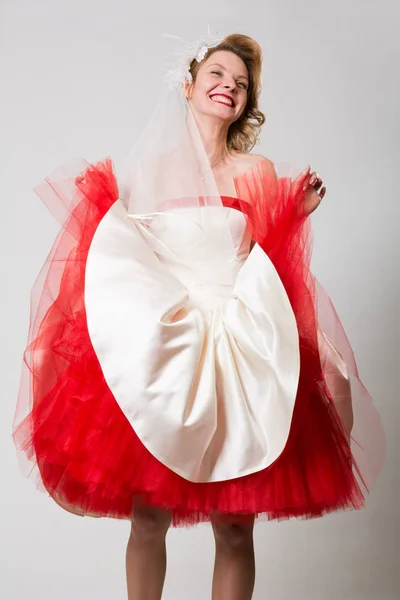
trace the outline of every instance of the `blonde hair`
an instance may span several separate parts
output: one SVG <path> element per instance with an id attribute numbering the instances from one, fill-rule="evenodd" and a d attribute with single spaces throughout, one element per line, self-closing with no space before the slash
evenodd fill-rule
<path id="1" fill-rule="evenodd" d="M 262 86 L 262 51 L 260 45 L 252 38 L 246 35 L 234 33 L 227 36 L 216 46 L 209 48 L 205 57 L 207 61 L 215 52 L 223 50 L 232 52 L 242 59 L 248 70 L 249 81 L 246 106 L 240 118 L 229 126 L 227 142 L 228 148 L 242 152 L 249 153 L 258 141 L 261 127 L 265 121 L 265 115 L 258 109 L 258 104 Z M 198 62 L 195 58 L 191 61 L 189 69 L 195 82 L 196 76 L 202 62 Z"/>

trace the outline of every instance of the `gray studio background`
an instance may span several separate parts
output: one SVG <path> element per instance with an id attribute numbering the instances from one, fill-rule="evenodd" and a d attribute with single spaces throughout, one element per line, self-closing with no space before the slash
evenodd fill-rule
<path id="1" fill-rule="evenodd" d="M 331 2 L 312 0 L 173 1 L 81 0 L 56 1 L 0 0 L 1 122 L 1 356 L 0 451 L 2 470 L 1 513 L 1 572 L 0 595 L 3 600 L 121 600 L 125 598 L 124 554 L 130 523 L 77 517 L 64 511 L 20 475 L 10 433 L 28 324 L 30 289 L 58 231 L 58 225 L 32 191 L 32 187 L 62 162 L 78 155 L 94 161 L 111 155 L 118 167 L 151 114 L 158 95 L 166 58 L 177 46 L 160 35 L 165 32 L 196 40 L 209 24 L 222 35 L 237 31 L 253 36 L 261 43 L 264 53 L 264 84 L 261 107 L 268 114 L 260 145 L 254 149 L 276 161 L 288 161 L 304 167 L 309 163 L 323 177 L 329 192 L 313 218 L 315 234 L 314 271 L 330 293 L 355 350 L 360 372 L 382 415 L 388 438 L 388 457 L 384 470 L 365 511 L 337 514 L 309 522 L 260 523 L 255 529 L 257 572 L 255 600 L 393 600 L 399 597 L 399 449 L 398 436 L 399 370 L 399 150 L 399 4 L 393 0 L 338 0 Z M 168 568 L 164 596 L 166 600 L 206 600 L 210 595 L 214 546 L 210 527 L 205 525 L 189 530 L 170 530 L 168 537 Z"/>

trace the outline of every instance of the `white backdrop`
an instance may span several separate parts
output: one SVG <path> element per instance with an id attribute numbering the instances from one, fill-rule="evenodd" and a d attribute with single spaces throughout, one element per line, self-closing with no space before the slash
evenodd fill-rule
<path id="1" fill-rule="evenodd" d="M 195 3 L 182 0 L 136 2 L 125 0 L 0 0 L 1 54 L 1 237 L 1 353 L 2 390 L 0 438 L 3 473 L 1 501 L 1 597 L 5 600 L 116 600 L 125 598 L 124 554 L 129 522 L 80 518 L 64 511 L 20 475 L 10 433 L 28 324 L 30 289 L 59 228 L 32 191 L 33 186 L 63 161 L 78 155 L 94 161 L 111 155 L 117 164 L 125 157 L 155 105 L 167 54 L 175 48 L 171 41 L 160 36 L 164 31 L 194 40 L 210 26 L 221 35 L 237 31 L 255 37 L 263 47 L 265 63 L 262 108 L 267 114 L 261 145 L 254 149 L 274 160 L 312 166 L 324 179 L 329 192 L 313 218 L 315 232 L 314 271 L 331 294 L 355 350 L 362 376 L 382 414 L 388 438 L 388 460 L 366 510 L 339 514 L 308 522 L 262 523 L 256 526 L 257 574 L 255 600 L 393 600 L 399 597 L 399 445 L 398 441 L 399 351 L 399 195 L 397 183 L 399 160 L 399 6 L 396 0 L 302 0 L 204 0 Z M 202 600 L 209 598 L 214 550 L 211 529 L 206 524 L 190 530 L 170 530 L 168 537 L 168 569 L 164 596 L 166 600 Z"/>

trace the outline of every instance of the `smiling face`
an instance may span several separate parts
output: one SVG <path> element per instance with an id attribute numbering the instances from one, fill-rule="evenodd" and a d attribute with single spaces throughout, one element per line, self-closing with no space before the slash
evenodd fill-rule
<path id="1" fill-rule="evenodd" d="M 240 57 L 229 51 L 222 50 L 215 52 L 201 63 L 194 82 L 184 87 L 184 92 L 195 112 L 201 115 L 214 116 L 229 125 L 237 120 L 242 114 L 246 106 L 249 81 L 247 67 Z"/>

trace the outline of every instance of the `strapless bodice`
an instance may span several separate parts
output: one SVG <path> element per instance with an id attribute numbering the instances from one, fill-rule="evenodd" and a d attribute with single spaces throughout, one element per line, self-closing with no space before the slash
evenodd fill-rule
<path id="1" fill-rule="evenodd" d="M 185 207 L 169 208 L 168 213 L 159 214 L 154 218 L 144 234 L 159 259 L 168 270 L 172 274 L 188 289 L 190 304 L 206 309 L 213 309 L 227 301 L 231 295 L 238 274 L 249 254 L 251 237 L 246 218 L 239 210 L 225 206 Z M 229 235 L 229 240 L 224 239 L 224 235 Z"/>

